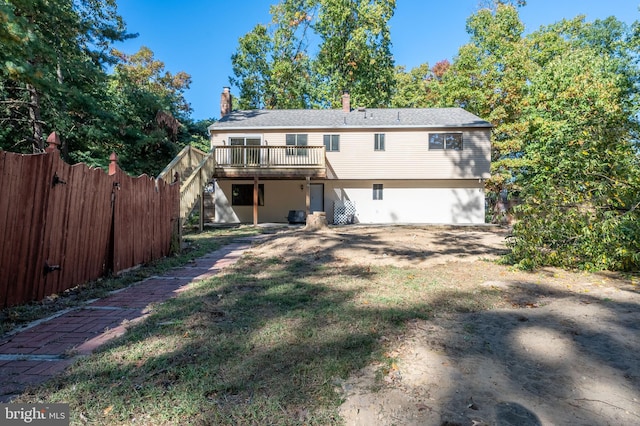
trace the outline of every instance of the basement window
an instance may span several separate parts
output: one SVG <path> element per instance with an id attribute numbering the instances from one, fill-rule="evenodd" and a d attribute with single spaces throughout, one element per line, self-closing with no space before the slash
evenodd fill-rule
<path id="1" fill-rule="evenodd" d="M 253 192 L 254 184 L 232 184 L 232 205 L 237 206 L 253 206 Z M 264 206 L 264 184 L 258 184 L 258 206 Z"/>
<path id="2" fill-rule="evenodd" d="M 373 200 L 382 200 L 383 198 L 383 184 L 373 184 Z"/>
<path id="3" fill-rule="evenodd" d="M 463 140 L 462 133 L 430 133 L 429 136 L 429 150 L 463 150 Z"/>

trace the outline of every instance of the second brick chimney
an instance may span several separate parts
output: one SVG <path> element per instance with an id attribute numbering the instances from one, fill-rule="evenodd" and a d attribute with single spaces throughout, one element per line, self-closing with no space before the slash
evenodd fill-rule
<path id="1" fill-rule="evenodd" d="M 220 106 L 220 114 L 221 118 L 229 114 L 232 110 L 232 96 L 230 92 L 230 87 L 224 87 L 221 95 Z"/>
<path id="2" fill-rule="evenodd" d="M 349 112 L 351 111 L 350 100 L 350 94 L 348 91 L 344 91 L 342 97 L 342 108 L 343 112 Z"/>

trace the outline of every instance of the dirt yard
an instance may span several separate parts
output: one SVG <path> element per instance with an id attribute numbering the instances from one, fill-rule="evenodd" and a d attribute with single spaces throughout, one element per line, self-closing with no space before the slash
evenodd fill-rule
<path id="1" fill-rule="evenodd" d="M 460 289 L 475 287 L 490 288 L 500 292 L 503 301 L 494 310 L 466 313 L 451 313 L 411 323 L 401 340 L 389 342 L 389 356 L 395 360 L 393 367 L 380 378 L 381 365 L 371 365 L 336 386 L 345 396 L 340 412 L 348 425 L 620 425 L 640 424 L 640 289 L 637 278 L 608 274 L 593 274 L 547 269 L 531 273 L 516 271 L 492 262 L 504 252 L 506 231 L 498 228 L 404 227 L 353 227 L 330 228 L 315 232 L 296 231 L 283 233 L 254 248 L 274 256 L 331 256 L 330 261 L 363 265 L 390 265 L 419 268 L 445 268 L 453 274 Z"/>

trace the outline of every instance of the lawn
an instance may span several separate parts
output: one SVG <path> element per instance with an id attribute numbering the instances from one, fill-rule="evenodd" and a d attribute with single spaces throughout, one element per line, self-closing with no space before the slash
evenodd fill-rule
<path id="1" fill-rule="evenodd" d="M 325 264 L 312 259 L 259 256 L 248 252 L 234 267 L 211 279 L 199 283 L 189 291 L 154 308 L 153 315 L 144 323 L 131 329 L 129 333 L 92 356 L 80 360 L 63 376 L 21 397 L 21 401 L 67 402 L 71 404 L 72 423 L 113 424 L 331 424 L 340 422 L 337 410 L 341 402 L 340 383 L 357 370 L 373 362 L 380 365 L 381 375 L 394 364 L 394 359 L 388 356 L 388 346 L 401 335 L 407 320 L 426 318 L 443 311 L 488 309 L 501 299 L 492 289 L 456 294 L 456 303 L 439 303 L 456 292 L 445 268 L 430 270 L 406 268 Z"/>
<path id="2" fill-rule="evenodd" d="M 569 399 L 565 396 L 580 389 L 581 383 L 568 379 L 568 368 L 590 366 L 581 379 L 586 386 L 597 386 L 602 371 L 617 381 L 608 407 L 625 407 L 629 419 L 634 419 L 633 403 L 618 402 L 628 389 L 637 389 L 640 369 L 633 359 L 639 314 L 637 278 L 546 270 L 525 273 L 494 262 L 500 252 L 494 231 L 401 228 L 391 229 L 359 229 L 351 233 L 338 230 L 309 234 L 299 230 L 280 232 L 246 252 L 239 262 L 162 304 L 151 306 L 152 316 L 91 356 L 79 359 L 65 374 L 22 395 L 16 402 L 63 402 L 71 404 L 72 424 L 215 425 L 237 424 L 320 425 L 353 423 L 365 406 L 377 404 L 370 416 L 384 415 L 384 425 L 417 418 L 467 420 L 478 418 L 498 420 L 521 414 L 512 410 L 528 402 L 551 398 L 550 410 L 538 408 L 538 420 L 604 422 L 617 418 L 617 412 L 594 415 L 594 398 Z M 192 247 L 214 247 L 220 235 L 207 233 L 192 237 Z M 468 405 L 465 390 L 476 389 L 474 404 Z M 487 382 L 486 371 L 493 371 L 500 382 Z M 403 395 L 394 403 L 387 395 Z M 455 384 L 446 379 L 452 375 L 459 378 Z M 450 371 L 453 365 L 464 366 L 458 371 Z M 468 410 L 467 406 L 482 407 L 479 411 Z M 371 380 L 356 380 L 371 373 Z M 545 368 L 544 356 L 553 361 Z M 532 360 L 527 353 L 541 353 Z M 574 314 L 566 318 L 556 312 Z M 355 410 L 345 414 L 345 407 Z"/>

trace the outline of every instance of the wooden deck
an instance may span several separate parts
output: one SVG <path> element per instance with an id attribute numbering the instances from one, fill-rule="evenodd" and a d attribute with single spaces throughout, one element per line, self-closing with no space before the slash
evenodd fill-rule
<path id="1" fill-rule="evenodd" d="M 326 178 L 325 146 L 219 146 L 214 148 L 214 155 L 215 167 L 214 176 L 222 178 L 303 178 L 307 177 L 320 178 Z"/>

